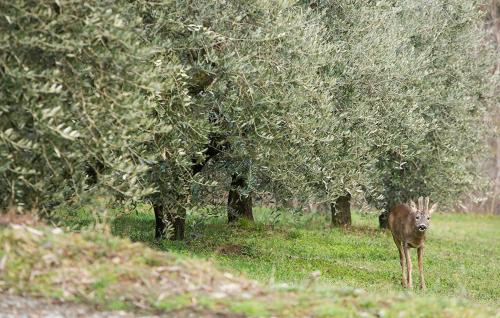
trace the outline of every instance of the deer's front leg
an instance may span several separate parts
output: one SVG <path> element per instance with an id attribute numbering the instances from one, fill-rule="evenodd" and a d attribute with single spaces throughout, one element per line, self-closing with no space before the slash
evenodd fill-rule
<path id="1" fill-rule="evenodd" d="M 426 288 L 424 277 L 423 268 L 423 251 L 424 247 L 422 246 L 417 249 L 418 260 L 418 264 L 420 277 L 420 288 L 423 290 L 427 289 Z"/>
<path id="2" fill-rule="evenodd" d="M 401 242 L 395 239 L 395 242 L 397 246 L 399 254 L 401 270 L 402 272 L 402 279 L 401 283 L 403 288 L 406 288 L 407 286 L 405 271 L 405 255 L 404 255 L 402 246 Z"/>
<path id="3" fill-rule="evenodd" d="M 407 286 L 408 288 L 412 288 L 412 266 L 411 259 L 409 251 L 408 244 L 404 242 L 403 247 L 404 253 L 406 261 L 407 273 Z"/>

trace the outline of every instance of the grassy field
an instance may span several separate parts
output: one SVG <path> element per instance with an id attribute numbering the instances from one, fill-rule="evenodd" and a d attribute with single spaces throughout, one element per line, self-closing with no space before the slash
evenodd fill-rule
<path id="1" fill-rule="evenodd" d="M 294 317 L 391 318 L 414 317 L 442 318 L 463 317 L 477 318 L 498 316 L 498 312 L 494 307 L 463 300 L 403 293 L 373 293 L 354 288 L 336 288 L 310 280 L 306 286 L 287 287 L 280 284 L 267 284 L 250 281 L 244 277 L 216 269 L 210 262 L 151 249 L 140 243 L 133 243 L 128 240 L 97 231 L 84 231 L 80 234 L 40 225 L 11 225 L 7 227 L 0 226 L 0 242 L 3 247 L 0 251 L 0 305 L 3 293 L 17 294 L 26 297 L 37 297 L 57 299 L 84 304 L 98 310 L 124 310 L 137 314 L 158 314 L 173 317 Z"/>
<path id="2" fill-rule="evenodd" d="M 152 212 L 143 207 L 128 213 L 113 212 L 111 230 L 113 234 L 145 243 L 154 248 L 180 255 L 213 260 L 220 268 L 234 272 L 243 272 L 249 277 L 262 282 L 285 283 L 294 286 L 308 286 L 314 276 L 316 286 L 325 286 L 358 288 L 380 294 L 401 292 L 399 262 L 396 248 L 389 233 L 377 229 L 376 215 L 355 213 L 353 217 L 353 227 L 349 229 L 330 229 L 326 215 L 316 214 L 287 214 L 279 215 L 267 209 L 256 208 L 254 212 L 256 219 L 256 224 L 241 223 L 236 226 L 228 226 L 222 214 L 207 218 L 205 213 L 193 212 L 189 215 L 189 226 L 187 238 L 185 242 L 155 241 L 153 237 L 154 219 Z M 426 246 L 424 264 L 428 291 L 422 292 L 415 288 L 414 293 L 425 296 L 432 295 L 458 298 L 495 307 L 500 305 L 500 245 L 498 239 L 500 232 L 500 217 L 469 214 L 435 214 L 432 219 Z M 75 229 L 92 224 L 94 218 L 84 209 L 60 212 L 59 223 Z M 414 270 L 414 280 L 418 283 L 418 271 Z M 416 251 L 412 250 L 413 260 L 416 265 Z"/>

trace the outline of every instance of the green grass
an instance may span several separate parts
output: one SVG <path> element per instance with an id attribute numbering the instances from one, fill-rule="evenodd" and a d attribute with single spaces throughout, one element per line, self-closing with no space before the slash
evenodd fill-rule
<path id="1" fill-rule="evenodd" d="M 187 237 L 185 242 L 157 241 L 153 238 L 154 216 L 147 208 L 141 207 L 135 211 L 123 214 L 117 212 L 111 226 L 112 234 L 143 242 L 154 248 L 192 257 L 210 259 L 223 269 L 245 273 L 248 277 L 264 282 L 282 282 L 297 286 L 310 285 L 312 272 L 321 271 L 315 283 L 329 286 L 358 288 L 379 294 L 401 292 L 399 261 L 396 248 L 388 231 L 377 230 L 377 219 L 375 215 L 355 213 L 353 217 L 353 227 L 349 229 L 329 229 L 327 216 L 318 214 L 300 215 L 285 212 L 279 216 L 267 209 L 256 208 L 254 212 L 256 219 L 256 224 L 243 223 L 236 226 L 227 226 L 223 215 L 206 219 L 201 212 L 191 212 Z M 496 306 L 500 305 L 500 246 L 497 242 L 500 234 L 500 217 L 471 214 L 436 214 L 431 221 L 431 228 L 428 234 L 424 260 L 427 288 L 425 292 L 414 289 L 415 294 L 456 297 Z M 94 219 L 83 209 L 64 212 L 63 223 L 73 227 L 91 225 Z M 414 265 L 414 281 L 418 287 L 418 271 Z M 416 266 L 416 252 L 412 249 L 413 261 Z"/>

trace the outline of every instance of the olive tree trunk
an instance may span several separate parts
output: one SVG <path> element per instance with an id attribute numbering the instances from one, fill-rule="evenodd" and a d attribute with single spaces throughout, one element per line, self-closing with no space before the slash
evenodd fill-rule
<path id="1" fill-rule="evenodd" d="M 158 239 L 162 238 L 166 234 L 171 234 L 170 238 L 174 240 L 183 240 L 185 232 L 185 218 L 186 212 L 184 208 L 180 208 L 176 211 L 169 211 L 162 205 L 153 205 L 155 216 L 156 225 L 155 230 L 155 238 Z M 171 229 L 172 233 L 165 233 L 170 231 Z"/>
<path id="2" fill-rule="evenodd" d="M 339 227 L 346 226 L 350 226 L 352 222 L 351 219 L 351 213 L 350 204 L 351 196 L 348 192 L 348 194 L 344 195 L 338 197 L 335 202 L 330 204 L 331 212 L 331 222 L 332 226 Z"/>
<path id="3" fill-rule="evenodd" d="M 391 204 L 386 204 L 384 211 L 379 215 L 379 228 L 382 229 L 388 229 L 389 225 L 388 224 L 388 219 L 390 211 Z"/>
<path id="4" fill-rule="evenodd" d="M 379 215 L 379 228 L 382 229 L 387 229 L 388 227 L 388 216 L 389 214 L 386 210 Z"/>
<path id="5" fill-rule="evenodd" d="M 153 204 L 153 207 L 155 215 L 155 238 L 159 239 L 164 236 L 167 224 L 171 226 L 173 231 L 172 240 L 183 240 L 185 232 L 186 210 L 184 207 L 179 207 L 172 211 L 165 208 L 165 206 L 157 204 Z M 210 141 L 204 152 L 205 157 L 203 161 L 199 162 L 198 163 L 197 158 L 193 157 L 191 171 L 192 176 L 200 173 L 209 161 L 216 156 L 223 150 L 229 148 L 229 143 L 223 139 L 220 135 L 212 134 L 210 137 Z M 182 204 L 186 202 L 186 198 L 180 198 L 178 203 Z"/>
<path id="6" fill-rule="evenodd" d="M 231 223 L 243 218 L 253 221 L 252 200 L 251 194 L 244 194 L 241 191 L 247 187 L 247 181 L 244 175 L 234 173 L 232 176 L 231 186 L 228 197 L 227 209 L 228 215 L 228 222 Z"/>

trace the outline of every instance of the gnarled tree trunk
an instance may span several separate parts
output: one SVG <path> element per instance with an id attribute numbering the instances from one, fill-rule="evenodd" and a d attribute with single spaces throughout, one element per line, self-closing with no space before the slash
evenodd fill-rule
<path id="1" fill-rule="evenodd" d="M 185 232 L 185 216 L 186 212 L 184 208 L 180 208 L 176 211 L 172 212 L 166 210 L 164 205 L 153 205 L 155 216 L 156 225 L 155 230 L 155 238 L 158 239 L 164 237 L 167 226 L 167 224 L 171 226 L 173 232 L 171 238 L 174 240 L 183 240 Z"/>
<path id="2" fill-rule="evenodd" d="M 332 226 L 340 227 L 344 226 L 350 226 L 352 223 L 351 216 L 351 212 L 350 205 L 351 195 L 348 193 L 338 197 L 334 203 L 331 203 L 331 222 Z"/>
<path id="3" fill-rule="evenodd" d="M 172 238 L 175 240 L 184 240 L 185 229 L 186 211 L 184 207 L 177 208 L 176 211 L 167 211 L 163 205 L 153 204 L 156 225 L 155 226 L 155 238 L 159 239 L 164 236 L 166 225 L 165 220 L 173 227 L 173 234 Z M 209 140 L 210 140 L 204 152 L 204 161 L 198 162 L 194 156 L 192 159 L 191 173 L 193 176 L 202 171 L 206 164 L 223 150 L 229 148 L 229 143 L 223 139 L 225 138 L 217 134 L 211 134 Z M 185 202 L 185 198 L 180 198 L 179 201 L 181 204 Z"/>
<path id="4" fill-rule="evenodd" d="M 391 207 L 394 204 L 390 203 L 387 203 L 384 210 L 379 216 L 379 228 L 382 229 L 388 229 L 389 225 L 388 223 L 388 219 Z"/>
<path id="5" fill-rule="evenodd" d="M 231 186 L 228 197 L 227 211 L 228 213 L 228 222 L 231 223 L 243 218 L 253 221 L 252 198 L 250 194 L 243 194 L 241 191 L 247 187 L 247 181 L 244 175 L 234 173 L 232 176 Z"/>
<path id="6" fill-rule="evenodd" d="M 388 227 L 388 220 L 389 212 L 387 211 L 383 211 L 379 216 L 379 228 L 382 229 L 387 229 Z"/>

